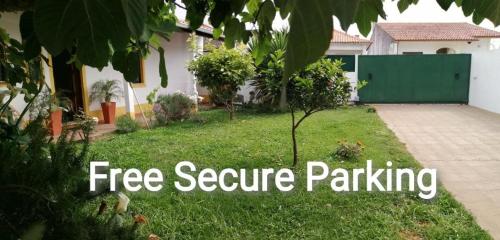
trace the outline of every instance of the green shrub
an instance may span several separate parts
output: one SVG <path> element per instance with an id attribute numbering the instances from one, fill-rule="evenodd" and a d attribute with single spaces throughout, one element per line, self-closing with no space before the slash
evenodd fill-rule
<path id="1" fill-rule="evenodd" d="M 350 161 L 357 160 L 360 156 L 362 152 L 363 148 L 363 144 L 362 143 L 358 141 L 356 144 L 350 143 L 346 141 L 342 141 L 338 143 L 340 144 L 332 155 L 333 158 L 336 159 L 343 161 Z"/>
<path id="2" fill-rule="evenodd" d="M 288 29 L 281 29 L 283 30 L 273 32 L 270 47 L 270 51 L 268 55 L 264 57 L 260 63 L 256 63 L 256 77 L 251 81 L 251 85 L 255 88 L 255 97 L 258 103 L 264 107 L 261 109 L 273 111 L 273 109 L 278 109 L 278 107 L 280 100 L 283 83 L 284 63 L 284 59 L 286 48 L 286 44 L 288 40 Z M 249 45 L 251 53 L 255 56 L 259 50 L 258 48 L 259 42 L 257 39 L 252 39 Z"/>
<path id="3" fill-rule="evenodd" d="M 223 46 L 216 48 L 211 48 L 208 53 L 201 56 L 189 63 L 188 69 L 196 76 L 201 86 L 205 87 L 209 89 L 211 98 L 215 101 L 224 103 L 229 114 L 230 119 L 233 119 L 235 110 L 234 105 L 234 100 L 237 96 L 237 93 L 241 86 L 254 75 L 254 68 L 252 59 L 248 53 L 244 49 L 240 48 L 228 49 Z"/>
<path id="4" fill-rule="evenodd" d="M 137 131 L 140 127 L 140 126 L 137 121 L 136 121 L 133 119 L 128 115 L 124 115 L 119 117 L 118 117 L 116 121 L 116 131 L 119 133 L 129 133 Z"/>
<path id="5" fill-rule="evenodd" d="M 163 95 L 159 95 L 153 108 L 154 115 L 157 121 L 160 125 L 164 125 L 172 121 L 181 121 L 185 120 L 189 118 L 191 113 L 191 109 L 194 103 L 188 96 L 182 93 L 173 93 L 175 94 Z"/>

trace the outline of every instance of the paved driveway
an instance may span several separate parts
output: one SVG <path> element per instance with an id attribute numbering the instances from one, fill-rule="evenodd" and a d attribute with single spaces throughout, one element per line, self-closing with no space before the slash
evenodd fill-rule
<path id="1" fill-rule="evenodd" d="M 500 239 L 500 115 L 481 110 L 470 106 L 448 105 L 375 105 L 379 115 L 396 134 L 400 140 L 406 144 L 408 149 L 416 159 L 426 167 L 438 169 L 438 176 L 447 189 L 461 202 L 469 209 L 476 218 L 478 223 L 496 239 Z"/>

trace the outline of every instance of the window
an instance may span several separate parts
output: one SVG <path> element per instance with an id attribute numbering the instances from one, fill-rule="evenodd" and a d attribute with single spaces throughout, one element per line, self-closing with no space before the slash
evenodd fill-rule
<path id="1" fill-rule="evenodd" d="M 453 49 L 449 48 L 441 48 L 437 50 L 436 53 L 439 54 L 453 54 L 456 52 Z"/>
<path id="2" fill-rule="evenodd" d="M 356 59 L 355 55 L 328 55 L 327 58 L 333 60 L 341 60 L 344 64 L 342 67 L 343 70 L 349 72 L 355 72 Z"/>
<path id="3" fill-rule="evenodd" d="M 141 58 L 139 61 L 139 76 L 136 80 L 132 82 L 134 87 L 145 87 L 145 83 L 144 66 L 144 60 Z"/>
<path id="4" fill-rule="evenodd" d="M 403 55 L 423 55 L 423 52 L 403 52 Z"/>

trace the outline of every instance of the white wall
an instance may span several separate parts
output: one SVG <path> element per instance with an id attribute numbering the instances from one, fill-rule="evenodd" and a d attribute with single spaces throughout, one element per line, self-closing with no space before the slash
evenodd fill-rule
<path id="1" fill-rule="evenodd" d="M 169 42 L 162 39 L 161 42 L 165 49 L 165 54 L 169 83 L 167 88 L 161 88 L 161 80 L 159 74 L 159 53 L 154 49 L 150 49 L 151 53 L 144 60 L 144 72 L 145 86 L 134 87 L 135 92 L 140 104 L 147 103 L 146 96 L 156 88 L 160 88 L 157 94 L 167 94 L 179 91 L 183 92 L 189 95 L 193 94 L 193 76 L 188 72 L 186 67 L 188 62 L 192 59 L 193 54 L 187 49 L 187 39 L 190 34 L 183 32 L 175 32 Z M 119 72 L 113 70 L 112 66 L 108 66 L 101 71 L 95 68 L 85 67 L 87 83 L 87 88 L 90 91 L 92 84 L 101 79 L 115 79 L 123 81 L 123 75 Z M 90 111 L 100 110 L 100 103 L 91 103 Z M 118 107 L 126 106 L 123 98 L 116 102 Z M 134 104 L 138 104 L 134 99 Z"/>
<path id="2" fill-rule="evenodd" d="M 367 51 L 369 56 L 370 55 L 385 55 L 393 53 L 391 48 L 391 44 L 393 40 L 386 32 L 376 25 L 375 24 L 371 38 L 372 43 L 369 47 Z"/>
<path id="3" fill-rule="evenodd" d="M 446 48 L 450 48 L 454 50 L 456 54 L 462 53 L 466 53 L 471 54 L 476 53 L 479 51 L 487 51 L 490 49 L 491 43 L 490 39 L 483 39 L 479 41 L 466 42 L 464 41 L 424 41 L 418 42 L 406 41 L 402 41 L 397 44 L 397 54 L 403 54 L 403 52 L 422 52 L 425 54 L 436 54 L 437 49 Z"/>
<path id="4" fill-rule="evenodd" d="M 193 53 L 187 49 L 189 33 L 183 32 L 175 32 L 169 42 L 162 39 L 162 44 L 165 49 L 166 64 L 169 77 L 169 84 L 166 89 L 160 88 L 159 94 L 173 93 L 177 91 L 181 91 L 190 95 L 194 93 L 193 76 L 187 70 L 186 65 L 193 57 Z M 134 87 L 140 104 L 147 103 L 146 96 L 156 88 L 160 86 L 159 67 L 159 56 L 157 50 L 151 49 L 151 53 L 144 61 L 144 67 L 145 87 Z M 86 82 L 87 98 L 92 85 L 97 81 L 103 79 L 114 79 L 123 81 L 123 75 L 119 72 L 113 70 L 112 66 L 105 67 L 102 71 L 91 67 L 85 66 L 83 70 Z M 20 41 L 19 24 L 20 13 L 2 13 L 0 20 L 0 26 L 6 29 L 10 36 Z M 18 95 L 11 105 L 18 111 L 22 110 L 26 104 L 23 99 L 23 95 Z M 50 87 L 53 88 L 51 68 L 48 65 L 44 65 L 44 72 L 45 80 Z M 91 103 L 88 111 L 93 111 L 100 110 L 100 103 Z M 117 106 L 121 107 L 125 106 L 125 102 L 123 98 L 117 101 Z M 44 55 L 49 56 L 46 52 Z"/>
<path id="5" fill-rule="evenodd" d="M 477 53 L 472 56 L 472 64 L 469 97 L 469 105 L 484 109 L 493 112 L 500 113 L 500 70 L 499 66 L 500 60 L 500 50 L 494 50 L 487 52 L 481 52 Z"/>
<path id="6" fill-rule="evenodd" d="M 20 13 L 2 13 L 0 20 L 0 26 L 6 30 L 10 37 L 15 39 L 21 42 L 21 36 L 19 31 L 19 27 Z M 23 110 L 26 105 L 24 98 L 24 94 L 19 94 L 11 103 L 12 107 L 19 112 Z M 50 86 L 52 86 L 51 84 L 50 77 L 51 73 L 47 64 L 43 63 L 43 75 L 44 73 L 46 83 Z M 3 86 L 0 86 L 0 89 L 7 89 Z M 44 50 L 44 55 L 48 55 Z M 17 87 L 21 87 L 20 85 Z"/>

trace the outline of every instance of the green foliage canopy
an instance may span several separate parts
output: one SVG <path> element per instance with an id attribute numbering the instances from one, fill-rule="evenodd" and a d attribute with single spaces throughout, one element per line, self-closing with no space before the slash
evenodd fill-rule
<path id="1" fill-rule="evenodd" d="M 227 49 L 226 47 L 222 46 L 218 48 L 214 48 L 208 53 L 200 56 L 195 60 L 189 63 L 188 69 L 195 75 L 202 86 L 206 87 L 211 91 L 212 95 L 216 96 L 225 103 L 232 117 L 233 107 L 233 100 L 241 86 L 254 75 L 254 70 L 253 61 L 250 55 L 240 48 Z"/>
<path id="2" fill-rule="evenodd" d="M 343 63 L 340 61 L 335 61 L 333 62 L 329 59 L 322 59 L 307 66 L 305 70 L 301 71 L 288 82 L 287 95 L 289 106 L 292 110 L 302 110 L 305 114 L 309 114 L 329 108 L 336 108 L 346 104 L 350 96 L 350 84 L 341 67 Z"/>
<path id="3" fill-rule="evenodd" d="M 7 11 L 25 9 L 21 29 L 26 54 L 29 58 L 39 55 L 42 46 L 53 56 L 66 49 L 71 49 L 76 63 L 102 68 L 111 62 L 116 70 L 122 72 L 127 80 L 132 81 L 139 75 L 138 56 L 146 55 L 158 36 L 167 38 L 176 29 L 175 6 L 186 8 L 187 13 L 186 17 L 192 29 L 198 29 L 207 15 L 209 21 L 215 28 L 214 33 L 216 37 L 224 34 L 226 47 L 232 48 L 238 42 L 246 43 L 252 35 L 259 39 L 254 56 L 258 62 L 268 55 L 273 21 L 277 12 L 284 19 L 288 18 L 290 27 L 290 35 L 285 56 L 285 69 L 283 77 L 285 83 L 297 71 L 319 59 L 327 49 L 332 35 L 333 23 L 333 16 L 337 16 L 344 31 L 355 22 L 364 36 L 368 34 L 374 21 L 386 17 L 383 7 L 383 0 L 239 0 L 235 1 L 221 0 L 184 0 L 180 1 L 148 0 L 141 1 L 133 0 L 76 0 L 70 1 L 60 0 L 15 1 L 7 0 L 0 0 L 0 10 Z M 488 19 L 496 25 L 500 25 L 500 0 L 435 0 L 445 11 L 454 3 L 462 8 L 465 15 L 472 16 L 476 24 Z M 419 0 L 397 0 L 400 11 L 404 11 L 412 4 L 417 4 Z M 167 84 L 164 60 L 159 65 L 163 87 Z M 248 29 L 246 25 L 253 25 L 254 29 Z"/>

